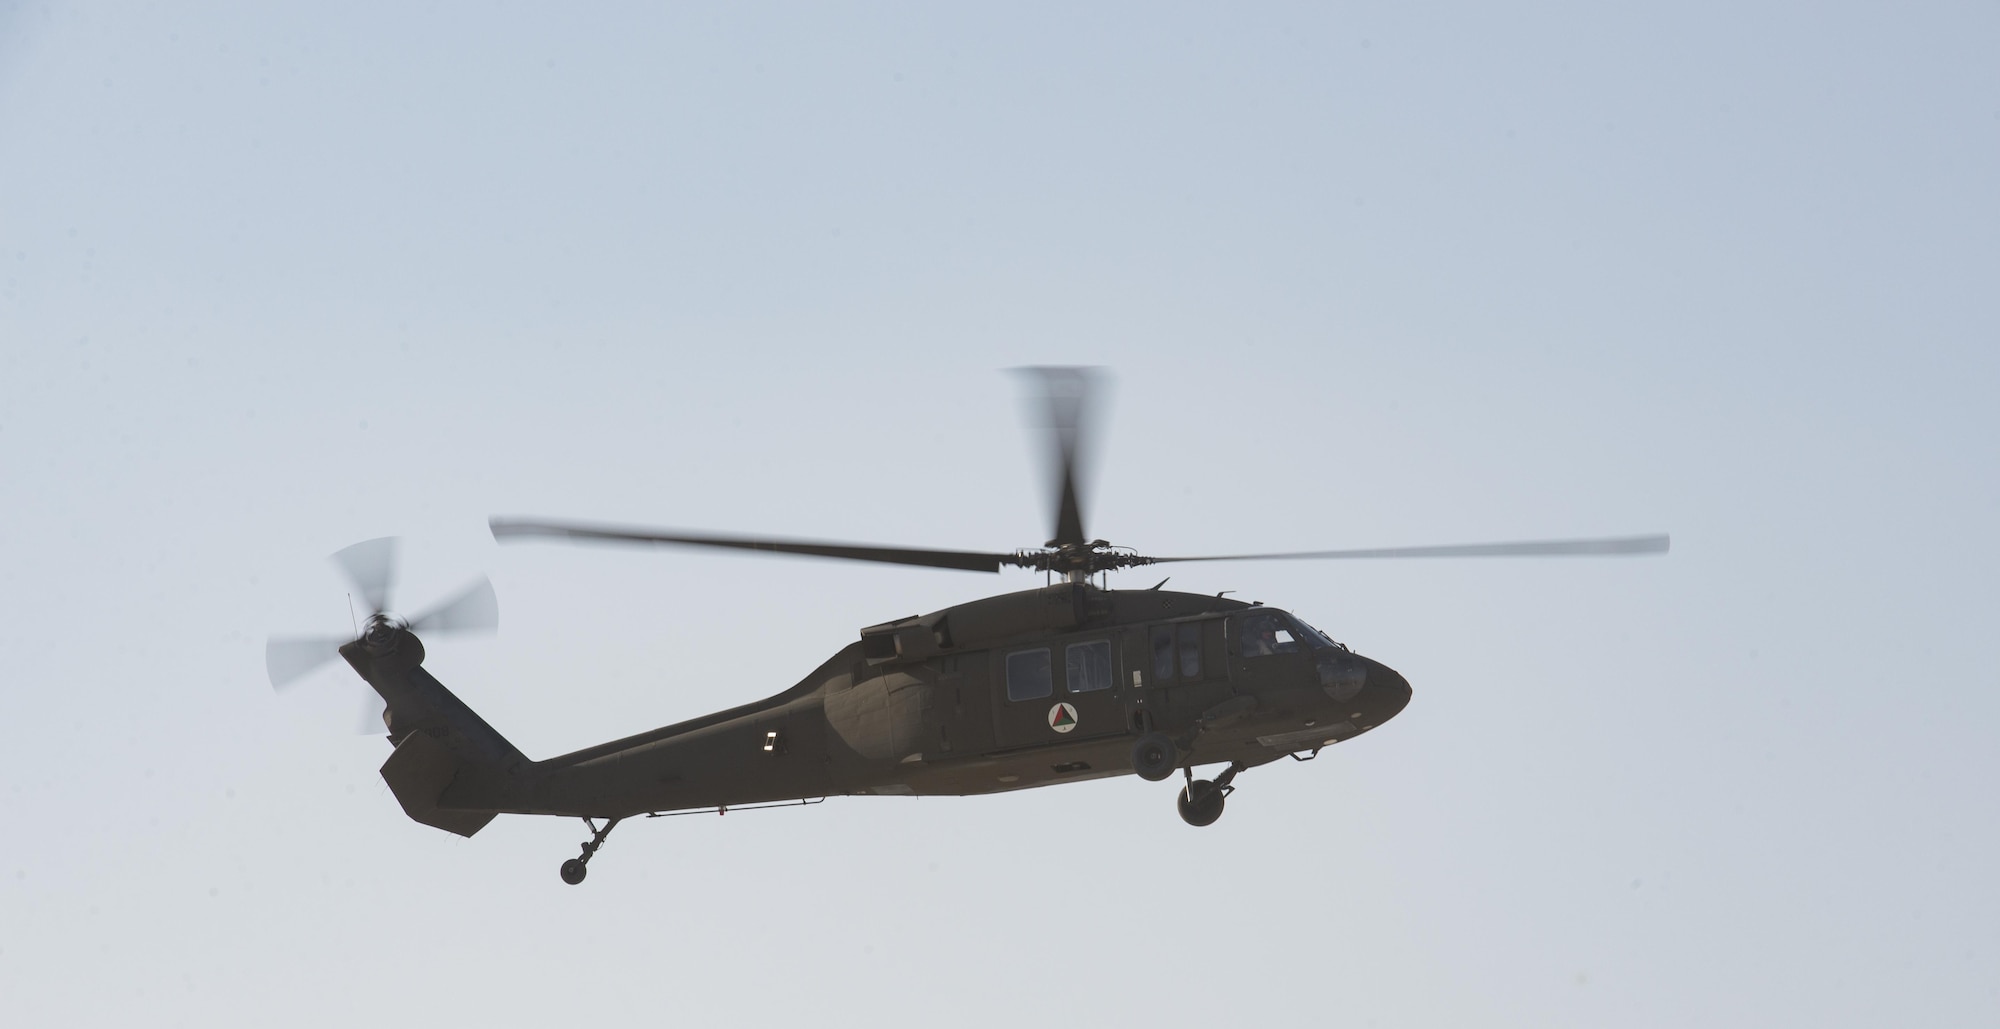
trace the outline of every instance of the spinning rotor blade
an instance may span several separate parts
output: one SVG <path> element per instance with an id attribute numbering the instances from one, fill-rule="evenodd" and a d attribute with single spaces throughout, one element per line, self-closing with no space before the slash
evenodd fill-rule
<path id="1" fill-rule="evenodd" d="M 411 620 L 408 627 L 415 632 L 494 631 L 498 626 L 497 596 L 489 580 L 482 576 L 479 581 L 425 613 Z"/>
<path id="2" fill-rule="evenodd" d="M 332 558 L 343 570 L 374 613 L 379 614 L 388 609 L 390 591 L 393 587 L 397 537 L 383 537 L 354 544 L 335 553 Z"/>
<path id="3" fill-rule="evenodd" d="M 884 563 L 998 573 L 1003 562 L 1012 562 L 1014 554 L 937 550 L 833 542 L 713 535 L 690 535 L 633 528 L 495 518 L 488 521 L 496 540 L 538 536 L 600 541 L 711 547 Z"/>
<path id="4" fill-rule="evenodd" d="M 1078 480 L 1079 455 L 1084 452 L 1084 424 L 1097 377 L 1096 369 L 1077 367 L 1030 367 L 1019 370 L 1034 379 L 1039 387 L 1046 427 L 1051 431 L 1055 446 L 1054 459 L 1057 476 L 1057 506 L 1054 533 L 1048 545 L 1058 547 L 1087 543 L 1080 507 Z"/>
<path id="5" fill-rule="evenodd" d="M 1616 556 L 1663 553 L 1669 549 L 1669 537 L 1665 535 L 1631 537 L 1427 546 L 1322 551 L 1186 557 L 1145 558 L 1139 563 L 1152 564 L 1174 562 L 1296 559 L 1351 559 L 1374 558 L 1566 556 Z"/>
<path id="6" fill-rule="evenodd" d="M 274 689 L 282 689 L 311 672 L 339 657 L 339 648 L 350 641 L 348 637 L 275 637 L 267 640 L 267 672 Z"/>
<path id="7" fill-rule="evenodd" d="M 401 625 L 425 633 L 496 629 L 498 625 L 497 596 L 490 581 L 483 577 L 408 623 L 386 614 L 395 577 L 397 538 L 384 537 L 348 546 L 331 556 L 372 610 L 368 625 L 372 631 L 378 619 L 390 627 Z M 340 656 L 340 648 L 350 642 L 351 636 L 269 638 L 266 645 L 267 672 L 273 687 L 280 690 Z M 373 689 L 368 687 L 352 728 L 366 735 L 385 735 L 388 730 L 384 721 L 385 703 Z"/>

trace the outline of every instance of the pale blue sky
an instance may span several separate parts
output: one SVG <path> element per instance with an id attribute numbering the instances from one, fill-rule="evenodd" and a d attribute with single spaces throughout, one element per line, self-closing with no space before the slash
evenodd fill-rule
<path id="1" fill-rule="evenodd" d="M 1093 6 L 179 5 L 0 4 L 0 683 L 0 1014 L 8 1024 L 325 1025 L 657 1019 L 811 1024 L 1545 1026 L 1991 1025 L 2000 1009 L 1996 697 L 1995 388 L 2000 385 L 2000 14 L 1988 5 Z M 504 817 L 469 842 L 407 821 L 376 775 L 387 745 L 347 734 L 361 687 L 337 667 L 276 698 L 263 680 L 264 637 L 346 627 L 345 588 L 323 555 L 378 534 L 406 536 L 405 608 L 489 572 L 502 602 L 499 636 L 433 645 L 430 668 L 528 754 L 538 758 L 776 692 L 871 624 L 1040 580 L 667 552 L 494 545 L 484 519 L 504 512 L 991 550 L 1040 544 L 1049 518 L 1011 366 L 1101 364 L 1114 372 L 1087 529 L 1150 553 L 1276 550 L 1672 531 L 1664 560 L 1187 566 L 1173 583 L 1289 607 L 1412 680 L 1407 713 L 1315 762 L 1246 772 L 1222 822 L 1194 831 L 1173 816 L 1171 787 L 1130 778 L 981 799 L 836 799 L 816 808 L 621 826 L 579 889 L 554 874 L 582 837 L 577 822 Z"/>

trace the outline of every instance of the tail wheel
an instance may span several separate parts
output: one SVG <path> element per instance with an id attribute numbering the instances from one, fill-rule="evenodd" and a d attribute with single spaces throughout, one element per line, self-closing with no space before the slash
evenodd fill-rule
<path id="1" fill-rule="evenodd" d="M 570 885 L 577 885 L 583 882 L 587 874 L 587 866 L 584 861 L 573 858 L 563 862 L 560 868 L 560 874 L 563 881 Z"/>

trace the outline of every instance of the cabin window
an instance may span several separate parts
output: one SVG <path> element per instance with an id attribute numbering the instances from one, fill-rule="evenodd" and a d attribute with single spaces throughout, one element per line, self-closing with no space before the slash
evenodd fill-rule
<path id="1" fill-rule="evenodd" d="M 1111 648 L 1108 640 L 1069 644 L 1066 648 L 1066 687 L 1070 693 L 1079 693 L 1108 689 L 1113 685 L 1111 662 Z"/>
<path id="2" fill-rule="evenodd" d="M 1006 658 L 1007 693 L 1010 701 L 1022 701 L 1049 697 L 1052 693 L 1052 667 L 1051 652 L 1047 647 L 1010 653 Z"/>
<path id="3" fill-rule="evenodd" d="M 1166 682 L 1175 679 L 1176 657 L 1174 628 L 1170 626 L 1155 626 L 1151 632 L 1151 641 L 1153 657 L 1153 670 L 1155 681 Z"/>
<path id="4" fill-rule="evenodd" d="M 1199 623 L 1184 623 L 1178 627 L 1180 677 L 1188 679 L 1198 679 L 1201 675 L 1201 627 Z"/>

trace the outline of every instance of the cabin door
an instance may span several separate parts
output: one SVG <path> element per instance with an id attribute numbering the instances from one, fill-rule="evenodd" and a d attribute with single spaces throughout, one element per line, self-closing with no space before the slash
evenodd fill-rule
<path id="1" fill-rule="evenodd" d="M 1124 662 L 1111 632 L 1062 637 L 1051 641 L 995 650 L 991 666 L 994 721 L 997 749 L 1059 745 L 1126 732 L 1126 704 L 1129 684 L 1124 681 Z"/>

